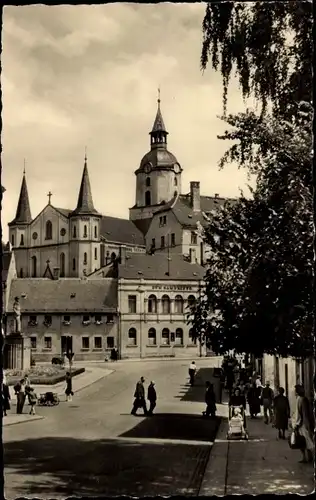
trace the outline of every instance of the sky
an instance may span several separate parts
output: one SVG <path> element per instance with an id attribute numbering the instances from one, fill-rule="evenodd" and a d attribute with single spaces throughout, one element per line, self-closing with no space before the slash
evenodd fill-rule
<path id="1" fill-rule="evenodd" d="M 182 180 L 182 193 L 188 192 L 190 180 L 200 181 L 202 195 L 237 197 L 241 188 L 247 193 L 247 173 L 230 164 L 223 170 L 218 170 L 218 162 L 229 145 L 216 136 L 223 133 L 227 126 L 218 117 L 222 112 L 222 76 L 209 67 L 203 74 L 200 69 L 200 56 L 202 44 L 202 25 L 205 9 L 204 3 L 180 4 L 138 4 L 119 3 L 92 6 L 4 6 L 2 41 L 2 183 L 6 188 L 2 208 L 3 240 L 7 239 L 7 223 L 14 218 L 19 194 L 25 160 L 27 181 L 33 219 L 48 203 L 47 192 L 52 191 L 52 205 L 73 210 L 76 206 L 84 161 L 85 146 L 87 150 L 89 173 L 95 207 L 102 214 L 128 218 L 128 209 L 135 204 L 135 172 L 142 158 L 150 148 L 149 135 L 157 109 L 157 88 L 161 88 L 161 109 L 168 133 L 168 148 L 177 158 L 183 169 Z M 236 81 L 232 81 L 229 92 L 228 111 L 234 113 L 246 110 Z"/>

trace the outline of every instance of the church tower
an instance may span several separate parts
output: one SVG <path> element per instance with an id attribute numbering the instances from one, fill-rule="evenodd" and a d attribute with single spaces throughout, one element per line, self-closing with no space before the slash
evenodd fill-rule
<path id="1" fill-rule="evenodd" d="M 9 240 L 15 254 L 17 271 L 19 277 L 26 277 L 28 274 L 28 266 L 27 249 L 29 246 L 29 226 L 32 220 L 30 206 L 25 170 L 24 168 L 22 181 L 18 203 L 15 218 L 8 224 L 9 228 Z"/>
<path id="2" fill-rule="evenodd" d="M 181 177 L 182 169 L 176 158 L 167 148 L 167 139 L 168 133 L 166 129 L 162 115 L 160 103 L 160 93 L 159 91 L 157 112 L 150 135 L 150 151 L 142 158 L 139 168 L 135 171 L 136 179 L 136 196 L 135 205 L 130 210 L 130 219 L 135 222 L 140 219 L 151 218 L 154 211 L 158 206 L 171 200 L 177 195 L 181 193 Z"/>
<path id="3" fill-rule="evenodd" d="M 85 154 L 84 166 L 82 178 L 78 198 L 77 207 L 70 215 L 70 250 L 69 277 L 82 277 L 91 273 L 95 270 L 100 268 L 100 232 L 101 216 L 94 207 L 87 165 L 87 157 Z"/>

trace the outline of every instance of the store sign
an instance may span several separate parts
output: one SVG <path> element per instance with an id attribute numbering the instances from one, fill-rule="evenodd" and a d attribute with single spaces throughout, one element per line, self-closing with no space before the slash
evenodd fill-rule
<path id="1" fill-rule="evenodd" d="M 192 290 L 192 286 L 180 285 L 168 285 L 164 286 L 160 285 L 156 285 L 152 287 L 152 290 L 175 291 L 190 291 Z"/>

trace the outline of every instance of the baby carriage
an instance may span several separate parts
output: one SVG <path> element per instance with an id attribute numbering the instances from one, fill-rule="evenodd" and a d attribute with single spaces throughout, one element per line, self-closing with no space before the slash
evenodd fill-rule
<path id="1" fill-rule="evenodd" d="M 47 393 L 40 394 L 40 396 L 38 400 L 38 405 L 41 406 L 54 406 L 58 405 L 60 401 L 57 393 L 49 392 L 45 392 Z"/>
<path id="2" fill-rule="evenodd" d="M 241 439 L 248 440 L 248 434 L 246 426 L 246 420 L 245 411 L 243 406 L 230 406 L 229 409 L 228 430 L 227 435 L 227 439 Z"/>

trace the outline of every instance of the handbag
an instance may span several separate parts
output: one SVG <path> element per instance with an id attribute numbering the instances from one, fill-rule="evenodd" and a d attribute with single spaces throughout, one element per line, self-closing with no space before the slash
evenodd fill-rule
<path id="1" fill-rule="evenodd" d="M 303 436 L 299 433 L 297 429 L 294 429 L 289 436 L 288 440 L 290 448 L 293 449 L 305 449 L 306 443 L 304 436 Z"/>

